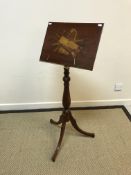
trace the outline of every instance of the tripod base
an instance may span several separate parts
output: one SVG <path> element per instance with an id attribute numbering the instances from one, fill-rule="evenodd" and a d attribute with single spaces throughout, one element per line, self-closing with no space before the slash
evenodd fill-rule
<path id="1" fill-rule="evenodd" d="M 55 125 L 62 124 L 61 126 L 61 130 L 59 140 L 55 151 L 52 157 L 52 161 L 55 161 L 57 156 L 60 149 L 64 134 L 66 125 L 67 124 L 65 123 L 70 121 L 72 125 L 76 130 L 82 134 L 86 135 L 85 136 L 94 138 L 95 136 L 95 134 L 94 133 L 90 133 L 82 130 L 83 129 L 78 128 L 80 127 L 78 126 L 76 121 L 73 117 L 70 110 L 66 110 L 68 111 L 64 111 L 60 117 L 58 121 L 54 121 L 52 118 L 50 121 L 50 123 L 55 124 Z"/>

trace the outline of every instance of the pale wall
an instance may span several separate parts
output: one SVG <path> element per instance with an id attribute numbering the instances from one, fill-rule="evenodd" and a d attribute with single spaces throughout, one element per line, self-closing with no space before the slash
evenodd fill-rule
<path id="1" fill-rule="evenodd" d="M 53 107 L 60 106 L 60 103 L 63 90 L 63 81 L 62 83 L 63 70 L 62 66 L 39 62 L 39 58 L 44 38 L 47 25 L 49 21 L 84 22 L 104 22 L 105 24 L 93 72 L 90 71 L 71 68 L 71 94 L 74 105 L 81 106 L 107 104 L 131 104 L 131 82 L 130 78 L 131 74 L 131 14 L 131 1 L 127 0 L 112 0 L 108 1 L 102 0 L 97 1 L 89 0 L 21 0 L 1 0 L 0 3 L 0 109 L 9 109 L 49 107 Z M 122 92 L 114 92 L 114 82 L 121 82 L 124 84 Z M 84 103 L 79 103 L 80 101 Z"/>

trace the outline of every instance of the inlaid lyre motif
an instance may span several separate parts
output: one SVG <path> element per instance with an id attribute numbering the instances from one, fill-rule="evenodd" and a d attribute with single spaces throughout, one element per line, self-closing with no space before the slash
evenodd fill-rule
<path id="1" fill-rule="evenodd" d="M 57 33 L 57 38 L 58 38 L 56 43 L 53 43 L 53 47 L 54 45 L 55 47 L 53 51 L 58 53 L 61 54 L 69 56 L 69 55 L 73 57 L 74 61 L 74 65 L 75 64 L 75 60 L 80 51 L 81 47 L 80 48 L 79 42 L 83 40 L 79 40 L 78 37 L 78 33 L 76 29 L 75 28 L 71 28 L 69 32 L 66 35 L 65 32 L 66 34 L 65 30 L 62 35 L 58 34 Z"/>

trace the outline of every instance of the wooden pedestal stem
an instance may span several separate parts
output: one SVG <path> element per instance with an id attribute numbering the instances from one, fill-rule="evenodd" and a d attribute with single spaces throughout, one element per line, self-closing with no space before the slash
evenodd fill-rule
<path id="1" fill-rule="evenodd" d="M 64 135 L 66 124 L 66 122 L 70 121 L 73 127 L 79 132 L 85 135 L 85 136 L 92 137 L 93 137 L 94 139 L 95 135 L 94 133 L 90 133 L 82 130 L 83 129 L 80 129 L 76 122 L 76 121 L 73 117 L 71 113 L 70 107 L 71 103 L 70 93 L 69 86 L 70 77 L 69 76 L 69 67 L 64 67 L 64 78 L 63 76 L 64 85 L 63 100 L 62 99 L 63 107 L 63 111 L 58 121 L 57 122 L 52 119 L 49 121 L 53 124 L 61 124 L 61 130 L 59 140 L 55 151 L 52 157 L 52 161 L 55 161 L 61 146 L 62 140 Z"/>

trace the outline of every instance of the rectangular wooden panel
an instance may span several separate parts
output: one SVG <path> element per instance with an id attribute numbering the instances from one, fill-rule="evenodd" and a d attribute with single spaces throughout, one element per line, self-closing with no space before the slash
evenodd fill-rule
<path id="1" fill-rule="evenodd" d="M 104 24 L 102 23 L 71 23 L 53 22 L 49 22 L 44 42 L 40 58 L 40 61 L 44 61 L 52 63 L 59 64 L 70 67 L 82 68 L 83 69 L 92 70 L 93 68 L 94 63 L 99 43 L 102 30 Z"/>

